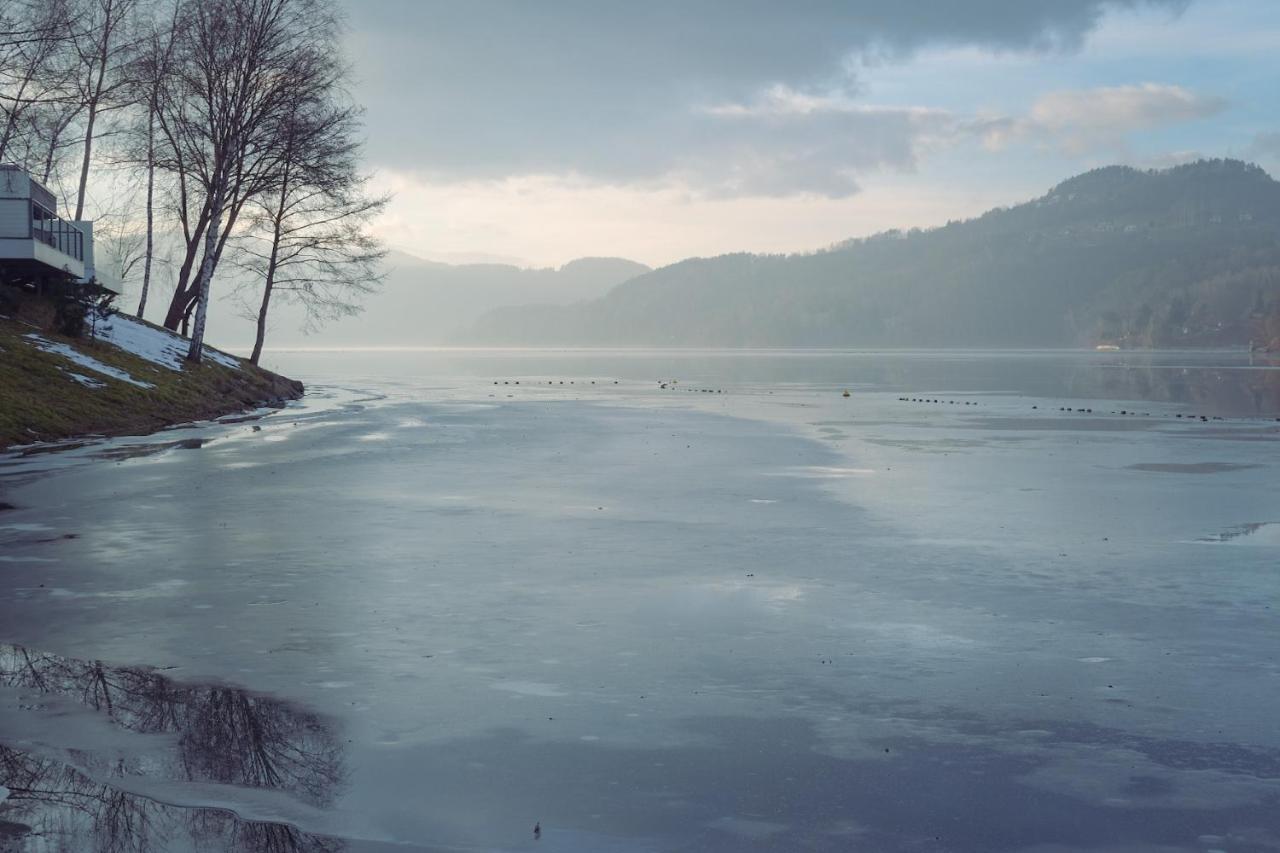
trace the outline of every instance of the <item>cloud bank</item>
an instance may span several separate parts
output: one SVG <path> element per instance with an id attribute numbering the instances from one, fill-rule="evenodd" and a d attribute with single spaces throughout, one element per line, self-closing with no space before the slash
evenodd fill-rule
<path id="1" fill-rule="evenodd" d="M 355 60 L 365 78 L 360 94 L 369 108 L 370 155 L 375 164 L 440 182 L 499 180 L 525 175 L 571 175 L 606 184 L 652 186 L 675 182 L 707 197 L 815 195 L 838 198 L 859 191 L 859 176 L 883 170 L 911 171 L 928 147 L 981 132 L 994 145 L 1058 132 L 1084 146 L 1114 127 L 1140 128 L 1174 115 L 1197 115 L 1207 107 L 1176 87 L 1118 89 L 1108 95 L 1120 126 L 1065 92 L 1033 107 L 1029 116 L 989 120 L 979 128 L 972 118 L 916 106 L 870 106 L 859 101 L 859 77 L 867 63 L 905 60 L 924 47 L 971 46 L 994 52 L 1068 52 L 1077 49 L 1110 10 L 1147 8 L 1178 14 L 1189 0 L 973 0 L 963 3 L 867 0 L 812 0 L 793 5 L 759 0 L 705 0 L 700 3 L 563 0 L 549 4 L 507 0 L 477 0 L 465 3 L 401 0 L 359 5 L 350 0 Z"/>

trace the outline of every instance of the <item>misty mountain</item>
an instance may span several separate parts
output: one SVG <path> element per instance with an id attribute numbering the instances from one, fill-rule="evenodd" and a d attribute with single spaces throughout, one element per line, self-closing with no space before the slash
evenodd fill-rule
<path id="1" fill-rule="evenodd" d="M 313 335 L 304 333 L 305 311 L 283 300 L 272 301 L 268 346 L 334 346 L 357 345 L 400 346 L 437 345 L 447 343 L 487 312 L 501 306 L 529 304 L 555 307 L 600 297 L 616 285 L 650 270 L 647 266 L 619 258 L 581 258 L 557 268 L 528 269 L 502 264 L 448 264 L 429 261 L 393 250 L 386 260 L 387 276 L 379 291 L 366 297 L 362 313 L 326 323 Z M 212 301 L 210 327 L 212 340 L 229 347 L 253 341 L 253 323 L 242 315 L 256 306 L 257 290 L 234 294 L 235 271 L 229 270 L 218 283 L 221 297 Z"/>
<path id="2" fill-rule="evenodd" d="M 1066 180 L 1036 200 L 930 230 L 893 231 L 806 255 L 733 255 L 683 261 L 628 280 L 598 299 L 580 305 L 496 309 L 480 318 L 467 337 L 470 342 L 512 345 L 872 346 L 1043 347 L 1114 343 L 1127 346 L 1209 346 L 1280 340 L 1280 185 L 1256 165 L 1215 159 L 1157 171 L 1115 166 L 1098 169 Z"/>

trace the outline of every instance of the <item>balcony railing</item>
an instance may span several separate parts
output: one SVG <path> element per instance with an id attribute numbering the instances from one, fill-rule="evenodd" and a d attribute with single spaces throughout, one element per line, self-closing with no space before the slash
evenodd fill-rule
<path id="1" fill-rule="evenodd" d="M 67 221 L 51 217 L 33 219 L 32 235 L 34 239 L 50 246 L 58 251 L 79 261 L 84 261 L 84 234 L 74 225 Z"/>

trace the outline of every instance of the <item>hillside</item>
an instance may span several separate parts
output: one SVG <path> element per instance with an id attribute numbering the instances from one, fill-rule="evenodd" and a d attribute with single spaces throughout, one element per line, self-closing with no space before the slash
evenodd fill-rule
<path id="1" fill-rule="evenodd" d="M 495 310 L 478 319 L 468 338 L 472 343 L 544 345 L 872 346 L 1041 347 L 1114 343 L 1129 347 L 1242 346 L 1252 341 L 1280 342 L 1280 185 L 1258 167 L 1237 161 L 1215 159 L 1154 172 L 1113 165 L 1066 180 L 1039 199 L 936 229 L 886 233 L 810 254 L 785 256 L 740 254 L 684 261 L 634 278 L 593 302 L 577 306 Z"/>
<path id="2" fill-rule="evenodd" d="M 11 314 L 0 316 L 0 451 L 16 446 L 93 434 L 145 434 L 169 425 L 216 417 L 300 397 L 303 385 L 254 366 L 238 358 L 208 347 L 201 365 L 185 363 L 186 341 L 171 333 L 121 314 L 99 327 L 95 338 L 68 338 L 51 331 L 36 300 L 28 300 Z"/>
<path id="3" fill-rule="evenodd" d="M 569 304 L 601 297 L 616 285 L 650 270 L 644 265 L 618 258 L 581 258 L 557 268 L 529 269 L 503 264 L 445 264 L 426 260 L 401 252 L 390 252 L 386 262 L 387 277 L 378 292 L 365 297 L 361 313 L 325 323 L 320 334 L 306 335 L 307 317 L 301 307 L 280 299 L 273 305 L 267 346 L 306 345 L 338 346 L 359 345 L 401 346 L 446 344 L 486 313 L 498 307 L 532 303 L 552 306 Z M 234 280 L 230 278 L 219 285 L 223 297 L 213 300 L 210 333 L 218 343 L 230 347 L 244 346 L 253 340 L 253 323 L 244 316 L 243 304 L 234 293 Z"/>

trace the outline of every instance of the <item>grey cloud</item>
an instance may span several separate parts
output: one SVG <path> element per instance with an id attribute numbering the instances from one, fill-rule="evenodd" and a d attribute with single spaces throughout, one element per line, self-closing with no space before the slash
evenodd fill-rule
<path id="1" fill-rule="evenodd" d="M 718 115 L 716 143 L 696 153 L 696 162 L 678 172 L 687 183 L 704 188 L 709 194 L 783 196 L 801 193 L 840 198 L 858 191 L 858 174 L 886 169 L 906 172 L 915 168 L 922 147 L 935 138 L 953 138 L 963 131 L 964 123 L 947 112 L 885 108 L 857 108 L 843 105 L 801 113 Z"/>
<path id="2" fill-rule="evenodd" d="M 800 122 L 730 122 L 706 109 L 718 105 L 748 104 L 776 85 L 809 97 L 848 97 L 855 87 L 846 59 L 851 56 L 904 57 L 927 45 L 974 45 L 995 51 L 1071 50 L 1078 46 L 1108 8 L 1156 6 L 1178 13 L 1190 0 L 973 0 L 964 3 L 917 0 L 816 0 L 786 4 L 769 0 L 706 0 L 699 2 L 612 0 L 469 0 L 348 2 L 354 57 L 362 82 L 358 93 L 368 108 L 369 152 L 375 164 L 417 171 L 443 181 L 568 172 L 607 182 L 644 182 L 679 175 L 693 187 L 714 193 L 779 194 L 810 192 L 839 195 L 856 190 L 856 174 L 869 169 L 912 167 L 920 145 L 939 120 L 892 111 L 814 110 Z"/>

